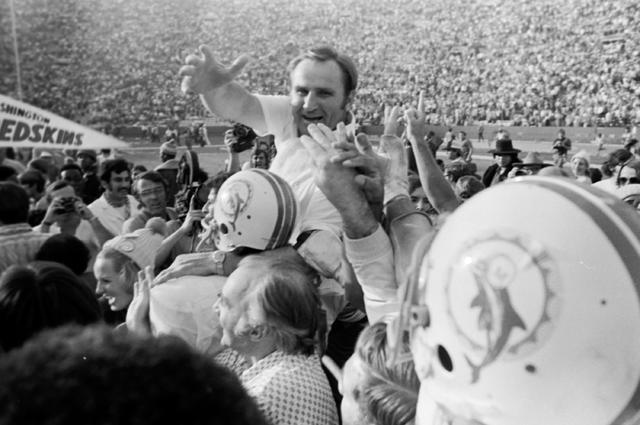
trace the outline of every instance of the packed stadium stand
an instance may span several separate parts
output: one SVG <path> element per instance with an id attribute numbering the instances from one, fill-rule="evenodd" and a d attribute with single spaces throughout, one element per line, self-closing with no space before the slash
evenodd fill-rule
<path id="1" fill-rule="evenodd" d="M 397 0 L 151 0 L 21 0 L 15 2 L 17 31 L 24 100 L 80 122 L 116 125 L 149 124 L 208 115 L 197 98 L 182 96 L 177 72 L 186 55 L 194 52 L 199 44 L 208 44 L 227 62 L 244 52 L 254 57 L 240 78 L 252 90 L 264 93 L 287 93 L 286 62 L 311 45 L 330 44 L 353 56 L 362 74 L 354 110 L 359 121 L 376 125 L 381 120 L 382 103 L 407 103 L 421 90 L 426 90 L 430 124 L 451 125 L 504 122 L 518 126 L 630 126 L 640 124 L 640 7 L 637 0 L 600 1 L 596 0 Z M 0 93 L 17 97 L 17 88 L 9 0 L 0 3 Z"/>

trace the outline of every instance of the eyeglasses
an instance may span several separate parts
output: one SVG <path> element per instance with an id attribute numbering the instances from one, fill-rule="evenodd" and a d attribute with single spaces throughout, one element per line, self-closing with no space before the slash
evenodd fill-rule
<path id="1" fill-rule="evenodd" d="M 160 195 L 165 193 L 165 189 L 162 187 L 159 187 L 151 189 L 145 190 L 139 193 L 140 196 L 143 197 L 155 195 Z"/>
<path id="2" fill-rule="evenodd" d="M 640 182 L 640 178 L 636 177 L 628 177 L 630 178 L 624 177 L 619 177 L 617 181 L 618 183 L 618 185 L 635 184 L 639 184 Z"/>

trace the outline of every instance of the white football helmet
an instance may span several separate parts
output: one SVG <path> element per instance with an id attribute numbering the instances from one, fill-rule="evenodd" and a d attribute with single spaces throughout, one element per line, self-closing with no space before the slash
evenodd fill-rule
<path id="1" fill-rule="evenodd" d="M 489 425 L 589 425 L 638 424 L 640 408 L 640 218 L 635 210 L 607 193 L 561 178 L 524 177 L 486 189 L 465 203 L 449 217 L 418 264 L 416 278 L 408 283 L 407 296 L 399 322 L 406 322 L 411 330 L 412 350 L 417 373 L 422 383 L 416 423 L 422 425 L 465 423 Z"/>
<path id="2" fill-rule="evenodd" d="M 225 181 L 218 191 L 214 204 L 213 231 L 213 237 L 218 250 L 229 251 L 239 247 L 245 247 L 261 250 L 267 250 L 277 248 L 287 244 L 295 227 L 298 211 L 296 199 L 290 186 L 280 177 L 268 171 L 254 168 L 238 172 Z"/>

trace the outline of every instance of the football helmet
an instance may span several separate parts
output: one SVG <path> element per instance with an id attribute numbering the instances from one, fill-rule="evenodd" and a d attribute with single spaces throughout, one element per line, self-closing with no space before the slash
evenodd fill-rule
<path id="1" fill-rule="evenodd" d="M 416 263 L 415 278 L 409 281 L 399 323 L 406 322 L 411 338 L 412 352 L 421 387 L 416 424 L 422 425 L 453 423 L 496 425 L 605 425 L 638 423 L 640 406 L 640 218 L 634 209 L 605 192 L 561 178 L 525 177 L 515 179 L 483 191 L 465 203 L 448 218 L 430 246 L 426 244 Z"/>
<path id="2" fill-rule="evenodd" d="M 283 246 L 288 243 L 296 224 L 298 210 L 296 200 L 290 185 L 280 177 L 266 170 L 258 169 L 248 169 L 235 174 L 225 181 L 220 188 L 214 202 L 214 216 L 212 221 L 213 237 L 216 247 L 224 251 L 230 251 L 240 247 L 245 247 L 260 250 L 268 250 Z"/>

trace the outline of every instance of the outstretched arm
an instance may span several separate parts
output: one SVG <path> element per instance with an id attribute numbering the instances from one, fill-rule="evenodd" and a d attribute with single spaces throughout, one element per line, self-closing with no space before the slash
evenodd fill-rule
<path id="1" fill-rule="evenodd" d="M 223 65 L 215 58 L 211 49 L 206 46 L 199 46 L 200 54 L 187 56 L 185 64 L 180 70 L 179 74 L 183 77 L 181 88 L 184 94 L 193 93 L 199 94 L 204 105 L 213 113 L 223 118 L 242 123 L 256 129 L 265 129 L 266 123 L 259 100 L 244 88 L 233 80 L 242 70 L 248 61 L 248 57 L 242 54 L 229 68 Z"/>
<path id="2" fill-rule="evenodd" d="M 437 164 L 429 148 L 428 143 L 424 141 L 424 137 L 426 129 L 425 116 L 423 109 L 423 94 L 421 91 L 418 110 L 411 109 L 405 112 L 405 116 L 407 123 L 407 135 L 415 156 L 421 184 L 427 196 L 434 207 L 441 213 L 448 212 L 452 212 L 460 203 L 457 198 L 453 189 L 444 176 Z"/>

